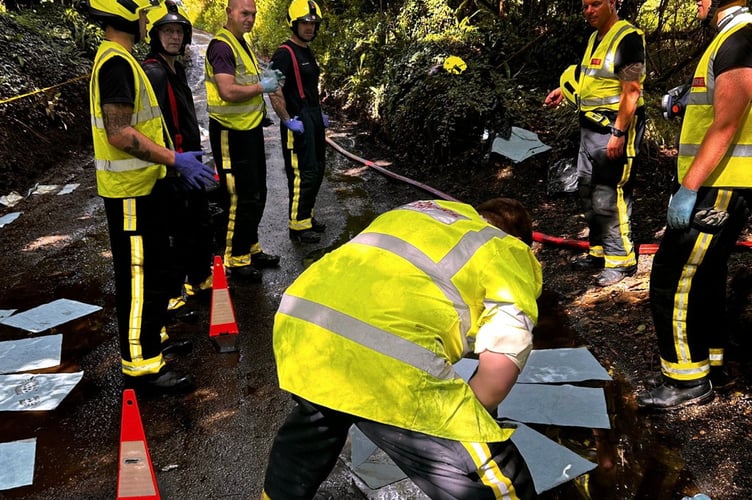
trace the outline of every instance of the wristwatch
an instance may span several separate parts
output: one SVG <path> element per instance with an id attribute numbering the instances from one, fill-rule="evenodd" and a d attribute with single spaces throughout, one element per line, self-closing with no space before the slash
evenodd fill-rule
<path id="1" fill-rule="evenodd" d="M 611 135 L 612 135 L 616 137 L 623 137 L 626 135 L 625 131 L 619 130 L 619 129 L 615 127 L 611 127 Z"/>

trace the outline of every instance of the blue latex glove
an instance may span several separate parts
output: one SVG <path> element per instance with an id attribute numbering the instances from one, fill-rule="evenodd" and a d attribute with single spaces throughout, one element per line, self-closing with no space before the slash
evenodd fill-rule
<path id="1" fill-rule="evenodd" d="M 289 119 L 284 122 L 284 124 L 287 128 L 295 133 L 300 134 L 304 133 L 304 126 L 302 122 L 297 116 Z"/>
<path id="2" fill-rule="evenodd" d="M 672 229 L 684 229 L 689 227 L 690 218 L 697 198 L 697 192 L 681 186 L 677 192 L 670 198 L 667 216 L 668 227 Z"/>
<path id="3" fill-rule="evenodd" d="M 198 158 L 204 154 L 202 151 L 193 151 L 189 152 L 176 152 L 174 166 L 188 185 L 196 189 L 200 189 L 204 187 L 210 187 L 215 184 L 214 175 L 214 171 L 210 168 L 202 163 Z"/>
<path id="4" fill-rule="evenodd" d="M 327 115 L 322 112 L 321 115 L 324 127 L 327 128 L 329 128 L 329 119 Z"/>
<path id="5" fill-rule="evenodd" d="M 280 85 L 285 79 L 285 75 L 279 70 L 270 67 L 262 71 L 262 78 L 272 77 L 276 79 Z"/>
<path id="6" fill-rule="evenodd" d="M 260 81 L 262 88 L 264 93 L 273 93 L 278 89 L 279 85 L 276 75 L 270 74 L 262 75 L 262 79 Z"/>

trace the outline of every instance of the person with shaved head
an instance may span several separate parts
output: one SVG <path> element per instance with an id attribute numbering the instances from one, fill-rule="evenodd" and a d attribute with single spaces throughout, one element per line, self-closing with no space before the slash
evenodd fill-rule
<path id="1" fill-rule="evenodd" d="M 279 79 L 274 72 L 262 72 L 257 59 L 250 48 L 246 36 L 254 26 L 257 10 L 255 0 L 229 0 L 226 10 L 227 22 L 214 36 L 207 49 L 205 62 L 207 101 L 210 120 L 209 126 L 210 142 L 220 181 L 221 203 L 226 228 L 225 237 L 224 264 L 232 278 L 240 278 L 254 282 L 261 282 L 260 268 L 278 266 L 280 258 L 263 252 L 259 242 L 258 227 L 263 214 L 267 195 L 265 150 L 262 124 L 265 116 L 265 105 L 263 94 L 276 91 L 279 87 Z"/>

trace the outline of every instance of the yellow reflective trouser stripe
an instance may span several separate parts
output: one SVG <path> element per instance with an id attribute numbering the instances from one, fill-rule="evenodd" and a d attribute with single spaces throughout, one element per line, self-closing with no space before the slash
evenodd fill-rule
<path id="1" fill-rule="evenodd" d="M 464 446 L 476 466 L 481 482 L 492 490 L 496 499 L 513 500 L 517 500 L 518 498 L 511 480 L 505 476 L 493 458 L 487 444 L 483 443 L 462 442 L 461 444 Z"/>
<path id="2" fill-rule="evenodd" d="M 229 210 L 226 233 L 224 260 L 226 267 L 239 267 L 251 264 L 251 259 L 250 254 L 242 256 L 232 256 L 233 251 L 232 242 L 235 231 L 235 227 L 237 212 L 238 199 L 234 176 L 231 172 L 232 163 L 229 148 L 229 130 L 222 130 L 220 135 L 222 163 L 221 168 L 225 172 L 226 184 L 226 188 L 230 198 Z"/>
<path id="3" fill-rule="evenodd" d="M 617 256 L 611 255 L 605 256 L 605 267 L 617 266 L 616 267 L 635 265 L 636 261 L 633 246 L 631 239 L 630 223 L 627 204 L 625 203 L 623 186 L 629 178 L 632 166 L 633 159 L 628 157 L 627 162 L 623 170 L 623 174 L 616 188 L 616 206 L 619 225 L 619 231 L 625 253 L 625 256 Z M 633 131 L 629 133 L 633 136 Z"/>
<path id="4" fill-rule="evenodd" d="M 143 357 L 140 341 L 140 337 L 142 322 L 144 282 L 143 269 L 143 241 L 141 236 L 130 236 L 131 260 L 131 297 L 129 317 L 129 349 L 131 361 L 136 362 L 141 361 Z M 124 222 L 126 225 L 130 218 L 126 215 Z"/>
<path id="5" fill-rule="evenodd" d="M 261 498 L 261 500 L 271 500 L 271 497 L 264 491 L 262 491 Z"/>
<path id="6" fill-rule="evenodd" d="M 287 130 L 287 142 L 286 146 L 290 153 L 293 181 L 291 203 L 289 228 L 296 230 L 309 229 L 310 225 L 301 224 L 298 220 L 298 215 L 301 191 L 301 176 L 299 166 L 299 159 L 294 149 L 294 137 L 292 131 Z"/>
<path id="7" fill-rule="evenodd" d="M 588 253 L 592 256 L 598 258 L 604 258 L 604 252 L 603 247 L 604 246 L 600 245 L 589 246 L 589 251 Z"/>
<path id="8" fill-rule="evenodd" d="M 369 324 L 359 319 L 306 299 L 285 294 L 280 302 L 279 313 L 294 317 L 318 326 L 370 349 L 422 370 L 436 378 L 444 380 L 450 380 L 458 377 L 451 364 L 433 352 L 417 344 Z"/>
<path id="9" fill-rule="evenodd" d="M 709 351 L 709 360 L 711 366 L 723 366 L 724 358 L 724 348 L 710 348 Z"/>
<path id="10" fill-rule="evenodd" d="M 673 313 L 673 332 L 674 346 L 678 361 L 676 364 L 661 358 L 662 371 L 668 376 L 677 380 L 694 380 L 709 372 L 709 366 L 707 361 L 693 362 L 687 341 L 686 325 L 688 309 L 688 299 L 697 268 L 703 261 L 713 239 L 713 235 L 701 232 L 698 235 L 689 258 L 682 271 L 674 298 Z M 713 207 L 720 210 L 727 210 L 732 194 L 731 190 L 719 190 Z"/>

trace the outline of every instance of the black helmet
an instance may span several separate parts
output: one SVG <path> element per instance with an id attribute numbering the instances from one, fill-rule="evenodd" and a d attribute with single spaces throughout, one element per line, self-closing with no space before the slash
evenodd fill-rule
<path id="1" fill-rule="evenodd" d="M 157 53 L 165 51 L 158 36 L 158 30 L 160 26 L 176 23 L 182 25 L 184 34 L 179 54 L 183 54 L 186 45 L 190 43 L 192 38 L 192 26 L 181 6 L 175 0 L 168 0 L 158 6 L 147 11 L 147 31 L 146 42 L 150 44 L 153 52 Z"/>

